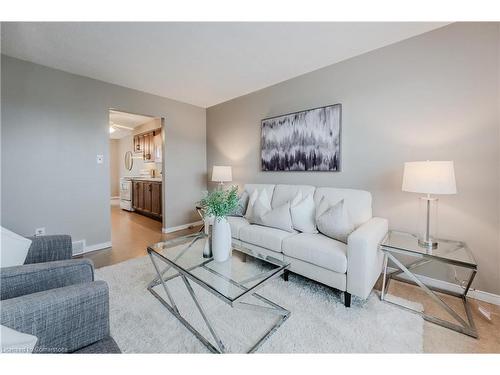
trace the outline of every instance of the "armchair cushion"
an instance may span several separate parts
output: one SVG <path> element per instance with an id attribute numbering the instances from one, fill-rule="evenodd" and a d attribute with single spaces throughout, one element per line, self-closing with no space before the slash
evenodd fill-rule
<path id="1" fill-rule="evenodd" d="M 76 259 L 72 260 L 68 260 L 8 267 L 0 269 L 0 300 L 3 300 L 51 289 L 59 288 L 70 285 L 81 283 L 90 282 L 94 280 L 92 261 L 85 259 Z"/>
<path id="2" fill-rule="evenodd" d="M 348 239 L 347 254 L 347 290 L 348 292 L 364 299 L 368 297 L 376 281 L 380 275 L 382 267 L 383 255 L 379 247 L 380 242 L 384 239 L 388 231 L 388 221 L 382 218 L 374 217 L 359 227 L 349 235 Z"/>
<path id="3" fill-rule="evenodd" d="M 25 264 L 48 262 L 62 260 L 68 260 L 72 258 L 72 245 L 71 236 L 67 235 L 48 235 L 44 236 L 30 237 L 32 243 L 25 261 Z"/>
<path id="4" fill-rule="evenodd" d="M 46 353 L 58 353 L 71 352 L 89 345 L 109 336 L 109 294 L 107 284 L 102 280 L 39 292 L 10 299 L 1 302 L 1 324 L 18 331 L 39 337 L 33 352 Z"/>

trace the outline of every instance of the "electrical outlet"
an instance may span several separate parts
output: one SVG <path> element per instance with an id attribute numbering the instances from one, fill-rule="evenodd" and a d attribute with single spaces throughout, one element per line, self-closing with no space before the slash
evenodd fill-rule
<path id="1" fill-rule="evenodd" d="M 103 162 L 104 156 L 102 155 L 97 155 L 96 158 L 97 164 L 103 164 Z"/>
<path id="2" fill-rule="evenodd" d="M 39 228 L 35 229 L 35 236 L 40 236 L 45 235 L 45 228 Z"/>

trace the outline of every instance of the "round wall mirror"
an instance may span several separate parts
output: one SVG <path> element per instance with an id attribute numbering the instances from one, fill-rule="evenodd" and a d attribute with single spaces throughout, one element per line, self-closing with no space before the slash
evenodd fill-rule
<path id="1" fill-rule="evenodd" d="M 127 151 L 125 154 L 124 163 L 125 161 L 125 168 L 130 171 L 131 170 L 133 166 L 133 162 L 132 153 L 131 151 Z"/>

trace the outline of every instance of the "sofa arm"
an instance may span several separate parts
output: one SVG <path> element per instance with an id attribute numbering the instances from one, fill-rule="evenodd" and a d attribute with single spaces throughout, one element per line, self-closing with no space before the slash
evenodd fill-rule
<path id="1" fill-rule="evenodd" d="M 348 239 L 347 258 L 347 292 L 362 298 L 366 299 L 369 295 L 382 270 L 383 255 L 379 247 L 379 245 L 386 235 L 388 231 L 388 221 L 382 218 L 374 217 L 359 227 L 349 235 Z"/>
<path id="2" fill-rule="evenodd" d="M 57 353 L 72 352 L 105 338 L 110 335 L 109 322 L 109 295 L 107 283 L 103 281 L 96 281 L 85 283 L 41 292 L 1 301 L 1 324 L 18 331 L 36 336 L 38 340 L 34 349 L 34 353 Z"/>
<path id="3" fill-rule="evenodd" d="M 67 260 L 72 258 L 72 243 L 71 236 L 67 235 L 47 235 L 45 236 L 29 237 L 32 242 L 25 261 L 25 264 L 29 264 L 62 260 Z"/>
<path id="4" fill-rule="evenodd" d="M 38 292 L 67 286 L 82 283 L 94 281 L 94 269 L 92 261 L 87 259 L 76 259 L 72 260 L 68 260 L 24 265 L 18 266 L 0 268 L 0 300 L 4 300 Z"/>

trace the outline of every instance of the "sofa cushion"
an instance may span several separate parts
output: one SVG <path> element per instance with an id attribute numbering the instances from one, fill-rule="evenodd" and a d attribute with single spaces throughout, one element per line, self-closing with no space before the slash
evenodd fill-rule
<path id="1" fill-rule="evenodd" d="M 229 223 L 231 230 L 231 234 L 232 238 L 239 239 L 239 233 L 241 228 L 250 224 L 246 218 L 242 217 L 238 217 L 229 216 L 227 219 Z"/>
<path id="2" fill-rule="evenodd" d="M 261 191 L 262 190 L 266 190 L 267 195 L 270 199 L 273 197 L 273 193 L 275 188 L 275 184 L 245 184 L 243 190 L 245 191 L 251 196 L 254 191 L 257 190 Z"/>
<path id="3" fill-rule="evenodd" d="M 283 253 L 287 256 L 297 259 L 340 273 L 346 273 L 347 269 L 347 245 L 343 243 L 320 234 L 301 233 L 284 239 L 282 245 Z"/>
<path id="4" fill-rule="evenodd" d="M 277 252 L 282 252 L 282 241 L 286 238 L 292 236 L 296 236 L 296 234 L 287 232 L 286 231 L 274 228 L 257 225 L 248 225 L 250 226 L 245 226 L 240 229 L 239 234 L 240 240 L 255 245 Z"/>
<path id="5" fill-rule="evenodd" d="M 370 193 L 366 191 L 353 189 L 345 189 L 326 187 L 319 187 L 315 190 L 314 199 L 317 209 L 323 197 L 327 198 L 329 202 L 333 205 L 344 199 L 344 206 L 347 210 L 350 218 L 355 227 L 357 227 L 366 222 L 372 218 L 372 198 Z"/>
<path id="6" fill-rule="evenodd" d="M 273 209 L 274 208 L 281 206 L 287 202 L 292 201 L 297 195 L 299 192 L 304 198 L 309 194 L 313 195 L 316 188 L 314 186 L 304 185 L 276 185 L 273 192 L 272 197 L 271 205 Z"/>

